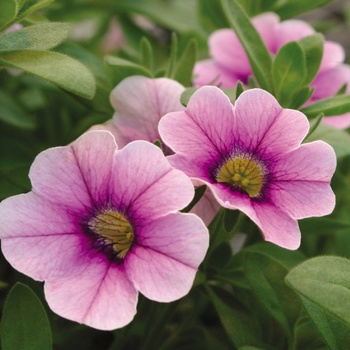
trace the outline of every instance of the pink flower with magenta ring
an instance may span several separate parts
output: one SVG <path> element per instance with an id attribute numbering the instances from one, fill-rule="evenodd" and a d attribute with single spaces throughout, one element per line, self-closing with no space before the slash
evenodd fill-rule
<path id="1" fill-rule="evenodd" d="M 193 197 L 193 185 L 186 175 L 170 166 L 159 148 L 145 141 L 134 141 L 119 151 L 112 135 L 106 131 L 90 131 L 68 146 L 52 148 L 38 155 L 30 170 L 32 192 L 8 198 L 0 204 L 0 231 L 3 255 L 15 269 L 39 281 L 45 281 L 45 297 L 52 310 L 65 318 L 103 330 L 109 330 L 122 327 L 131 322 L 136 312 L 136 306 L 139 292 L 151 300 L 168 302 L 181 298 L 189 292 L 199 265 L 204 258 L 208 245 L 208 229 L 196 215 L 180 213 L 179 210 L 187 206 Z"/>
<path id="2" fill-rule="evenodd" d="M 160 120 L 159 128 L 162 139 L 176 153 L 168 158 L 173 166 L 183 171 L 190 177 L 207 185 L 221 206 L 230 209 L 238 209 L 245 213 L 260 228 L 265 239 L 288 249 L 297 249 L 300 244 L 300 231 L 296 220 L 313 216 L 322 216 L 331 213 L 335 205 L 335 197 L 329 183 L 336 167 L 336 157 L 333 149 L 326 143 L 322 141 L 301 144 L 309 129 L 308 120 L 301 112 L 289 109 L 283 109 L 272 95 L 262 89 L 253 89 L 243 92 L 233 106 L 227 96 L 219 88 L 207 86 L 198 89 L 192 96 L 185 111 L 169 113 Z"/>

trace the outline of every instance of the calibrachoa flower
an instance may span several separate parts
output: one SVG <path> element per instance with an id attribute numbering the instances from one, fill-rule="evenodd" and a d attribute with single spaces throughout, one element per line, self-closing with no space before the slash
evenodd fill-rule
<path id="1" fill-rule="evenodd" d="M 109 330 L 124 326 L 135 316 L 138 291 L 150 299 L 162 302 L 169 302 L 180 298 L 189 292 L 199 265 L 202 261 L 208 246 L 208 232 L 203 222 L 195 214 L 184 214 L 177 211 L 189 204 L 193 196 L 193 185 L 186 175 L 171 167 L 159 148 L 145 141 L 135 141 L 119 151 L 111 134 L 106 131 L 92 131 L 82 136 L 69 146 L 52 148 L 39 154 L 31 167 L 30 176 L 33 188 L 31 192 L 6 199 L 0 205 L 0 229 L 3 254 L 15 269 L 40 281 L 45 281 L 45 295 L 51 309 L 63 317 L 100 329 Z"/>
<path id="2" fill-rule="evenodd" d="M 169 112 L 184 110 L 184 108 L 180 101 L 180 98 L 185 89 L 182 85 L 175 81 L 167 78 L 161 78 L 153 79 L 141 76 L 132 76 L 125 79 L 112 90 L 110 97 L 111 104 L 116 111 L 112 119 L 104 125 L 96 125 L 92 129 L 107 129 L 113 134 L 119 147 L 123 147 L 130 142 L 136 140 L 145 140 L 153 142 L 160 139 L 158 131 L 158 125 L 160 118 Z"/>
<path id="3" fill-rule="evenodd" d="M 132 141 L 139 140 L 145 140 L 153 143 L 157 140 L 161 140 L 158 130 L 158 124 L 161 118 L 169 112 L 184 110 L 184 107 L 180 101 L 181 94 L 184 92 L 185 88 L 176 81 L 166 78 L 159 78 L 153 79 L 142 76 L 132 76 L 125 79 L 112 90 L 110 97 L 111 103 L 116 112 L 111 120 L 102 125 L 94 125 L 91 130 L 99 130 L 103 129 L 108 130 L 113 134 L 119 147 L 123 147 Z M 207 226 L 212 221 L 219 209 L 219 205 L 212 195 L 210 191 L 206 191 L 204 195 L 191 211 L 201 217 Z M 163 144 L 163 150 L 166 155 L 170 154 L 170 150 Z"/>
<path id="4" fill-rule="evenodd" d="M 194 69 L 194 84 L 198 87 L 209 84 L 219 85 L 223 88 L 234 87 L 239 80 L 246 84 L 253 72 L 244 49 L 234 31 L 230 29 L 222 29 L 214 32 L 209 38 L 209 48 L 211 59 L 198 62 Z M 325 41 L 322 62 L 318 73 L 311 85 L 315 90 L 308 104 L 326 98 L 333 96 L 341 89 L 343 85 L 348 84 L 346 93 L 350 93 L 350 66 L 343 64 L 345 57 L 344 49 L 337 43 L 329 41 Z M 292 41 L 296 41 L 315 33 L 313 28 L 305 22 L 293 19 L 280 22 L 278 16 L 273 13 L 265 13 L 253 18 L 252 22 L 265 44 L 267 48 L 272 54 L 276 54 L 281 47 L 287 43 Z M 324 122 L 338 128 L 345 128 L 350 126 L 350 112 L 341 116 L 322 119 Z"/>
<path id="5" fill-rule="evenodd" d="M 159 127 L 162 138 L 176 154 L 168 157 L 171 164 L 192 178 L 201 181 L 209 187 L 220 204 L 228 209 L 239 209 L 252 219 L 261 229 L 265 239 L 288 249 L 297 249 L 300 243 L 300 232 L 296 219 L 329 214 L 334 208 L 335 198 L 330 186 L 331 177 L 335 170 L 336 158 L 333 149 L 322 140 L 306 144 L 300 144 L 308 132 L 309 124 L 306 117 L 299 111 L 282 108 L 273 96 L 264 90 L 254 89 L 243 92 L 233 106 L 226 95 L 218 87 L 208 86 L 198 89 L 192 96 L 185 111 L 170 113 L 162 118 Z"/>

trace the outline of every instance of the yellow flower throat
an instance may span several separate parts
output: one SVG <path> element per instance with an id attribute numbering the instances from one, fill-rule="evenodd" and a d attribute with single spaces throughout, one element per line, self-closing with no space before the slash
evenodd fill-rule
<path id="1" fill-rule="evenodd" d="M 252 198 L 259 196 L 264 183 L 264 168 L 257 162 L 249 158 L 239 156 L 228 160 L 220 167 L 216 175 L 216 181 L 220 183 L 226 183 L 234 187 L 237 187 L 244 191 Z"/>
<path id="2" fill-rule="evenodd" d="M 105 245 L 110 245 L 115 253 L 117 258 L 123 259 L 129 251 L 133 242 L 134 238 L 134 234 L 132 226 L 129 222 L 124 216 L 117 212 L 112 210 L 107 210 L 99 214 L 89 221 L 89 227 L 92 231 L 100 236 L 103 240 Z"/>

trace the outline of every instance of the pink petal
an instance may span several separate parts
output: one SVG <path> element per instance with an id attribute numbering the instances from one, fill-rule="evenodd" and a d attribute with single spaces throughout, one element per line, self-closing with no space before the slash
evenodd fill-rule
<path id="1" fill-rule="evenodd" d="M 306 117 L 300 112 L 295 110 L 283 109 L 272 95 L 265 91 L 260 89 L 254 89 L 243 92 L 237 100 L 235 104 L 234 112 L 235 116 L 234 121 L 234 132 L 239 138 L 236 142 L 237 147 L 241 146 L 245 150 L 250 150 L 253 154 L 256 150 L 261 154 L 272 157 L 276 154 L 284 153 L 298 146 L 305 137 L 309 128 L 309 124 Z"/>
<path id="2" fill-rule="evenodd" d="M 105 261 L 105 262 L 91 260 L 91 264 L 84 264 L 81 268 L 81 274 L 72 278 L 62 278 L 58 280 L 50 280 L 45 283 L 45 295 L 50 308 L 59 315 L 68 319 L 102 330 L 111 330 L 123 327 L 131 322 L 136 312 L 136 308 L 138 293 L 132 284 L 125 275 L 123 268 Z"/>
<path id="3" fill-rule="evenodd" d="M 347 93 L 350 93 L 350 66 L 343 64 L 327 70 L 320 73 L 313 82 L 312 85 L 316 88 L 312 96 L 312 100 L 315 101 L 333 96 L 337 93 L 344 84 L 348 84 L 347 89 Z"/>
<path id="4" fill-rule="evenodd" d="M 132 141 L 130 135 L 124 135 L 115 125 L 112 119 L 111 119 L 106 122 L 106 123 L 102 124 L 98 124 L 94 125 L 87 130 L 90 131 L 95 131 L 102 130 L 109 131 L 114 137 L 119 149 L 123 147 Z"/>
<path id="5" fill-rule="evenodd" d="M 335 128 L 341 129 L 345 129 L 350 127 L 350 113 L 346 113 L 344 114 L 339 116 L 327 117 L 323 118 L 322 121 L 323 124 L 326 124 Z"/>
<path id="6" fill-rule="evenodd" d="M 117 142 L 120 147 L 124 147 L 126 143 L 119 136 L 119 134 L 130 141 L 139 140 L 146 140 L 152 142 L 160 138 L 157 129 L 158 123 L 162 116 L 169 112 L 183 110 L 184 108 L 180 101 L 180 97 L 185 89 L 182 85 L 177 82 L 167 78 L 162 78 L 152 79 L 141 76 L 132 76 L 123 80 L 111 93 L 110 98 L 112 105 L 116 111 L 113 117 L 113 124 L 120 131 L 116 135 Z"/>
<path id="7" fill-rule="evenodd" d="M 176 213 L 161 218 L 143 227 L 137 239 L 138 244 L 133 248 L 125 262 L 128 276 L 134 283 L 137 289 L 148 298 L 154 300 L 162 302 L 169 302 L 180 298 L 187 294 L 191 288 L 197 270 L 199 265 L 203 260 L 209 244 L 209 237 L 208 232 L 203 222 L 196 216 L 192 214 L 186 214 Z"/>
<path id="8" fill-rule="evenodd" d="M 81 257 L 85 252 L 88 242 L 81 230 L 79 219 L 57 205 L 54 205 L 32 193 L 15 196 L 4 200 L 0 203 L 1 221 L 1 226 L 0 228 L 3 254 L 13 267 L 19 271 L 28 275 L 37 280 L 43 280 L 62 276 L 68 274 L 74 274 L 74 267 L 80 264 Z"/>
<path id="9" fill-rule="evenodd" d="M 72 149 L 87 191 L 95 204 L 104 203 L 109 200 L 109 190 L 108 186 L 110 177 L 110 171 L 112 164 L 113 155 L 117 148 L 117 146 L 113 137 L 108 131 L 92 131 L 83 135 L 73 143 L 71 145 Z"/>
<path id="10" fill-rule="evenodd" d="M 159 125 L 159 131 L 165 143 L 171 146 L 174 151 L 196 160 L 198 163 L 211 158 L 215 159 L 219 155 L 223 153 L 227 153 L 227 146 L 226 141 L 231 141 L 233 124 L 232 119 L 232 111 L 233 107 L 227 96 L 218 88 L 211 86 L 206 86 L 197 90 L 192 96 L 185 112 L 171 113 L 167 114 L 161 121 Z M 181 130 L 181 137 L 179 137 L 179 130 Z"/>
<path id="11" fill-rule="evenodd" d="M 252 23 L 260 35 L 269 51 L 275 53 L 277 52 L 276 43 L 276 37 L 278 34 L 279 21 L 279 17 L 274 13 L 264 13 L 257 16 L 252 19 Z"/>
<path id="12" fill-rule="evenodd" d="M 33 188 L 33 192 L 49 201 L 60 205 L 78 213 L 87 208 L 92 206 L 92 199 L 84 181 L 78 161 L 71 147 L 55 147 L 42 152 L 37 156 L 30 169 L 29 175 Z"/>
<path id="13" fill-rule="evenodd" d="M 291 20 L 282 21 L 279 25 L 277 31 L 277 36 L 276 40 L 277 44 L 277 49 L 278 49 L 287 43 L 293 41 L 297 41 L 307 36 L 312 35 L 315 33 L 314 29 L 304 21 L 300 20 L 291 19 Z"/>
<path id="14" fill-rule="evenodd" d="M 321 216 L 329 214 L 333 211 L 335 204 L 335 196 L 329 184 L 336 167 L 336 157 L 333 149 L 326 143 L 322 141 L 317 141 L 303 145 L 288 154 L 276 164 L 274 171 L 275 178 L 270 186 L 270 194 L 274 203 L 279 207 L 290 213 L 294 217 L 298 219 L 313 216 Z"/>
<path id="15" fill-rule="evenodd" d="M 239 80 L 239 77 L 233 72 L 223 67 L 218 64 L 213 60 L 204 60 L 196 63 L 193 74 L 194 76 L 193 80 L 194 86 L 199 87 L 206 85 L 214 85 L 219 86 L 222 88 L 227 88 L 235 86 Z"/>
<path id="16" fill-rule="evenodd" d="M 295 181 L 299 180 L 314 181 L 327 182 L 329 183 L 335 170 L 336 164 L 336 158 L 335 153 L 332 147 L 323 141 L 314 141 L 300 146 L 299 148 L 291 152 L 280 158 L 273 169 L 274 181 Z"/>
<path id="17" fill-rule="evenodd" d="M 287 249 L 297 249 L 300 244 L 300 231 L 296 220 L 291 217 L 288 213 L 283 211 L 271 202 L 261 201 L 257 201 L 250 199 L 247 195 L 232 191 L 227 186 L 220 184 L 216 184 L 214 185 L 210 185 L 214 195 L 221 205 L 229 209 L 239 209 L 249 217 L 262 231 L 264 239 Z"/>
<path id="18" fill-rule="evenodd" d="M 338 43 L 329 41 L 325 41 L 324 44 L 324 50 L 321 65 L 319 71 L 320 72 L 333 67 L 345 61 L 345 52 L 342 46 Z"/>
<path id="19" fill-rule="evenodd" d="M 274 205 L 269 203 L 256 203 L 252 203 L 257 217 L 250 217 L 261 229 L 266 241 L 269 241 L 282 247 L 288 249 L 293 250 L 297 249 L 300 245 L 301 233 L 297 221 Z"/>
<path id="20" fill-rule="evenodd" d="M 145 141 L 134 141 L 126 146 L 115 155 L 114 160 L 110 185 L 112 191 L 111 195 L 112 203 L 118 208 L 124 208 L 130 217 L 134 217 L 141 221 L 159 216 L 182 209 L 192 200 L 194 193 L 193 185 L 187 176 L 183 173 L 171 167 L 161 150 L 157 147 Z"/>
<path id="21" fill-rule="evenodd" d="M 218 65 L 231 72 L 241 77 L 245 80 L 252 72 L 248 58 L 243 47 L 234 31 L 230 29 L 221 29 L 213 32 L 209 38 L 208 43 L 210 51 L 211 56 Z"/>

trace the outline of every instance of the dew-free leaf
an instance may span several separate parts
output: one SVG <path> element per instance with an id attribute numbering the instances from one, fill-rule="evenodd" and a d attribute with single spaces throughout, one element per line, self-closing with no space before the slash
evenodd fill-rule
<path id="1" fill-rule="evenodd" d="M 5 34 L 0 37 L 0 52 L 3 52 L 17 50 L 48 50 L 58 45 L 67 38 L 71 27 L 68 23 L 42 23 L 27 27 L 17 31 Z"/>
<path id="2" fill-rule="evenodd" d="M 24 50 L 6 54 L 0 54 L 0 65 L 10 68 L 17 68 L 47 80 L 72 93 L 88 99 L 90 99 L 94 97 L 96 86 L 95 79 L 91 72 L 80 62 L 68 56 L 56 52 L 29 50 Z"/>
<path id="3" fill-rule="evenodd" d="M 49 322 L 45 311 L 40 301 L 30 288 L 23 284 L 17 283 L 10 291 L 5 302 L 1 324 L 1 344 L 3 350 L 13 350 L 17 349 L 26 350 L 48 350 L 52 349 L 52 340 Z"/>

